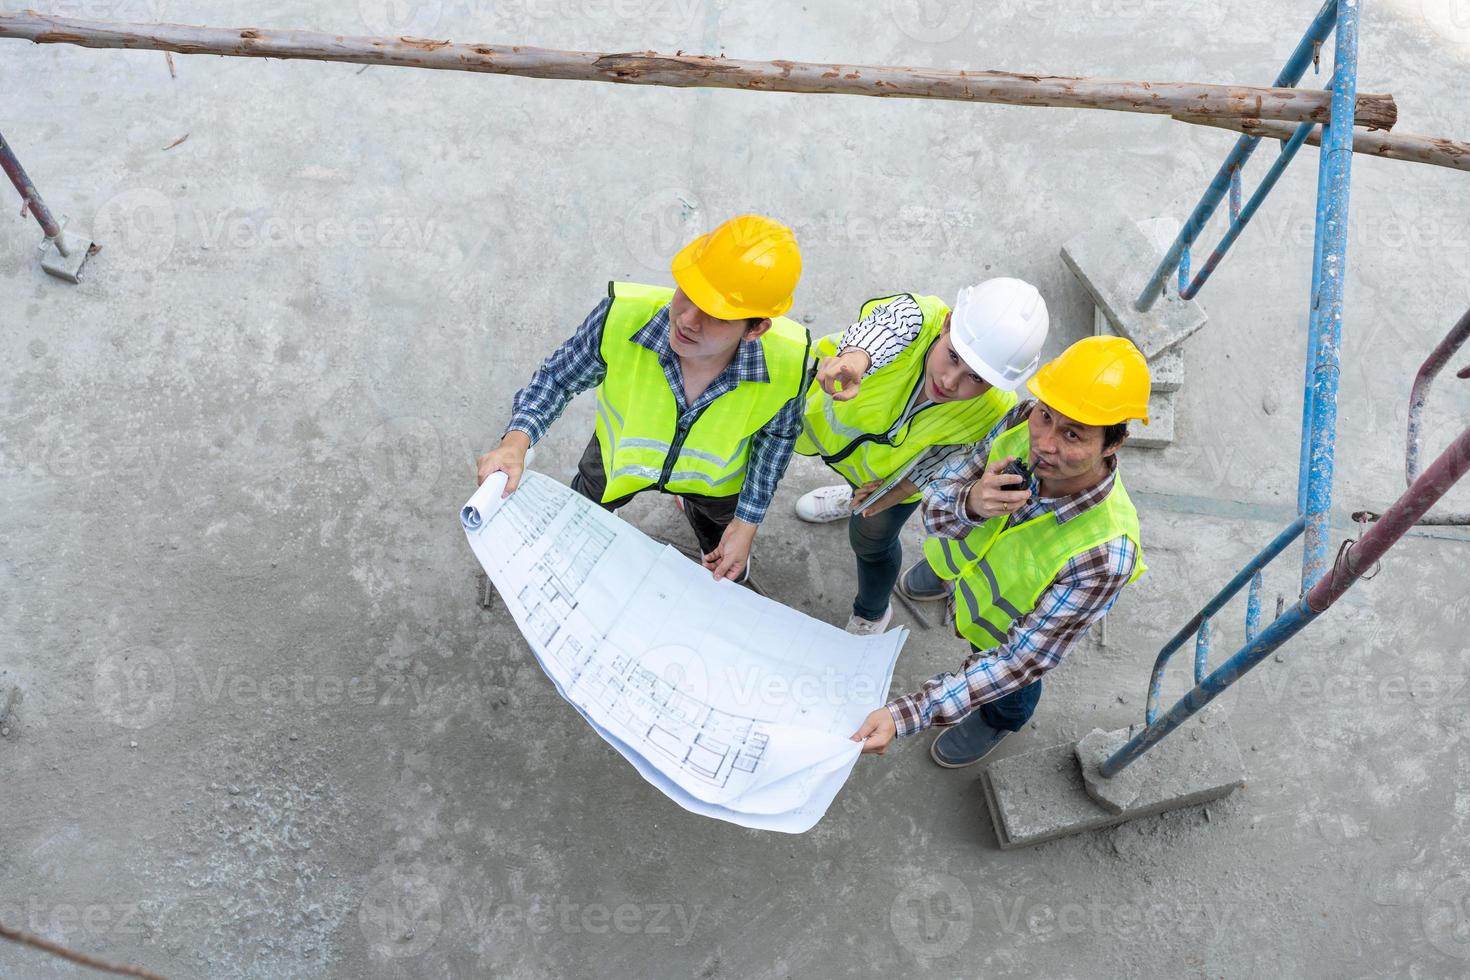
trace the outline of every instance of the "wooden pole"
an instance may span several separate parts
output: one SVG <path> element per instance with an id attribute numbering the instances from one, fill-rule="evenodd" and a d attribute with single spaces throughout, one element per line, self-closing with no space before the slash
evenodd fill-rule
<path id="1" fill-rule="evenodd" d="M 78 964 L 102 971 L 149 980 L 166 980 L 162 976 L 142 968 L 128 965 L 115 963 L 85 954 L 79 953 L 59 944 L 5 925 L 0 922 L 0 937 L 21 944 L 31 946 Z"/>
<path id="2" fill-rule="evenodd" d="M 470 44 L 430 39 L 341 36 L 312 31 L 124 23 L 54 16 L 28 11 L 0 13 L 0 37 L 89 47 L 161 50 L 177 53 L 316 60 L 670 87 L 700 87 L 928 99 L 1214 117 L 1326 122 L 1330 115 L 1330 92 L 1289 88 L 1117 80 L 986 71 L 741 60 L 699 55 L 565 51 L 514 45 Z M 1390 130 L 1397 118 L 1392 95 L 1358 94 L 1356 124 L 1375 129 Z"/>
<path id="3" fill-rule="evenodd" d="M 1354 133 L 1353 150 L 1357 153 L 1421 163 L 1470 172 L 1470 142 L 1407 134 L 1372 133 L 1359 131 Z M 1211 118 L 1196 116 L 1175 116 L 1179 121 L 1227 129 L 1258 137 L 1285 140 L 1292 136 L 1296 128 L 1294 124 L 1250 118 L 1235 119 Z M 1320 130 L 1314 129 L 1304 140 L 1309 144 L 1320 147 Z"/>

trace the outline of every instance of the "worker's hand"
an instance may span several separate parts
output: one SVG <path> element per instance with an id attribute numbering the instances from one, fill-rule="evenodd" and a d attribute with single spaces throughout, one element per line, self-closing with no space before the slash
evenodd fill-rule
<path id="1" fill-rule="evenodd" d="M 849 738 L 853 741 L 863 742 L 862 754 L 883 754 L 897 735 L 896 724 L 891 713 L 886 706 L 880 706 L 866 717 L 857 732 Z"/>
<path id="2" fill-rule="evenodd" d="M 906 478 L 898 483 L 880 498 L 870 501 L 864 500 L 865 505 L 860 512 L 861 516 L 867 518 L 875 516 L 919 492 L 919 487 L 911 481 Z M 855 491 L 853 509 L 857 510 L 860 505 Z M 876 489 L 876 482 L 860 489 Z"/>
<path id="3" fill-rule="evenodd" d="M 875 479 L 864 484 L 853 491 L 850 502 L 850 509 L 854 512 L 860 511 L 870 496 L 882 483 L 882 479 Z"/>
<path id="4" fill-rule="evenodd" d="M 477 465 L 477 485 L 483 483 L 492 473 L 503 472 L 507 474 L 507 481 L 501 497 L 508 497 L 518 486 L 524 472 L 526 455 L 530 445 L 529 435 L 519 430 L 512 430 L 506 433 L 498 447 L 480 456 Z"/>
<path id="5" fill-rule="evenodd" d="M 984 520 L 1016 512 L 1030 497 L 1029 489 L 1016 489 L 1025 485 L 1023 478 L 1015 474 L 1001 473 L 1015 458 L 1007 457 L 990 464 L 983 475 L 971 484 L 966 496 L 966 511 L 973 519 Z"/>
<path id="6" fill-rule="evenodd" d="M 715 579 L 738 580 L 743 574 L 758 525 L 748 523 L 737 518 L 728 525 L 715 549 L 703 557 L 703 565 L 712 572 Z"/>
<path id="7" fill-rule="evenodd" d="M 864 351 L 858 348 L 850 348 L 840 354 L 824 358 L 819 362 L 816 379 L 824 391 L 836 401 L 847 401 L 857 396 L 863 376 L 871 365 L 871 357 Z"/>

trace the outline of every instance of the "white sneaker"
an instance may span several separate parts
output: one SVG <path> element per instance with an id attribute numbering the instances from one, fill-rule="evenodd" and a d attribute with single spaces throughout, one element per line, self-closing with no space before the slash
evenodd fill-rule
<path id="1" fill-rule="evenodd" d="M 810 523 L 829 523 L 849 517 L 851 513 L 852 488 L 844 484 L 822 487 L 807 493 L 798 500 L 794 508 L 799 519 Z"/>
<path id="2" fill-rule="evenodd" d="M 851 615 L 845 628 L 848 633 L 861 636 L 877 635 L 882 633 L 890 623 L 893 613 L 891 604 L 879 620 L 866 619 L 855 615 Z"/>

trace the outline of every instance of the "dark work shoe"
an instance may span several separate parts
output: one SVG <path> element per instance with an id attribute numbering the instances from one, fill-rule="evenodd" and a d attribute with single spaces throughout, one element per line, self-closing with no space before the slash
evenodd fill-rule
<path id="1" fill-rule="evenodd" d="M 947 598 L 951 590 L 950 584 L 939 578 L 930 566 L 926 558 L 921 558 L 901 574 L 896 585 L 897 590 L 908 599 L 918 601 L 929 601 Z"/>
<path id="2" fill-rule="evenodd" d="M 939 765 L 946 768 L 959 768 L 971 765 L 980 761 L 1012 733 L 1008 730 L 994 728 L 983 720 L 977 712 L 957 725 L 946 729 L 932 742 L 930 750 L 932 759 Z"/>

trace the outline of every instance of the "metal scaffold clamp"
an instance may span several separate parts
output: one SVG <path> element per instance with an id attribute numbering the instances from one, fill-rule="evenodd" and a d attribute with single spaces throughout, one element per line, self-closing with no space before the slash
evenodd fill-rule
<path id="1" fill-rule="evenodd" d="M 52 276 L 74 283 L 79 283 L 82 269 L 95 246 L 89 234 L 68 231 L 67 220 L 64 215 L 59 222 L 57 236 L 45 238 L 38 247 L 41 257 L 41 268 Z"/>

